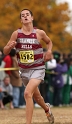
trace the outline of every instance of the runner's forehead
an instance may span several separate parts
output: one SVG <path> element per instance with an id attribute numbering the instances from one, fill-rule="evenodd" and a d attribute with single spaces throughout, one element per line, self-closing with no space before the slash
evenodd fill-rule
<path id="1" fill-rule="evenodd" d="M 29 14 L 31 13 L 27 10 L 23 10 L 21 13 L 21 15 L 24 14 Z"/>

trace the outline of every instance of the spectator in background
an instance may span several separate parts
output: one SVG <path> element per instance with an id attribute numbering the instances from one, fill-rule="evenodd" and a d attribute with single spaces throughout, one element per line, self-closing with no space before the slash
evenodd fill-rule
<path id="1" fill-rule="evenodd" d="M 5 63 L 2 59 L 2 50 L 0 50 L 0 78 L 0 82 L 3 81 L 4 77 L 5 79 L 5 71 L 2 71 L 1 68 L 4 68 L 5 67 Z"/>
<path id="2" fill-rule="evenodd" d="M 1 89 L 0 92 L 0 107 L 3 109 L 7 103 L 10 103 L 10 108 L 13 109 L 13 103 L 12 105 L 13 99 L 13 88 L 11 84 L 10 83 L 10 79 L 9 75 L 6 75 L 4 79 L 5 80 L 1 82 L 0 89 Z"/>
<path id="3" fill-rule="evenodd" d="M 19 108 L 25 108 L 26 107 L 26 103 L 24 97 L 24 92 L 25 88 L 22 82 L 22 86 L 20 88 L 20 93 L 19 104 Z"/>
<path id="4" fill-rule="evenodd" d="M 42 95 L 46 103 L 47 101 L 47 103 L 51 101 L 49 100 L 50 98 L 48 96 L 49 87 L 51 82 L 50 79 L 51 73 L 50 75 L 51 69 L 52 69 L 56 67 L 56 61 L 53 56 L 53 53 L 52 55 L 52 59 L 46 62 L 45 63 L 45 74 L 44 83 L 41 83 L 39 88 L 40 88 L 41 95 Z M 44 53 L 45 52 L 48 50 L 44 49 Z M 36 104 L 35 103 L 35 105 L 36 105 Z"/>
<path id="5" fill-rule="evenodd" d="M 11 72 L 10 76 L 12 87 L 13 85 L 13 102 L 14 108 L 18 108 L 19 106 L 19 102 L 20 92 L 20 88 L 22 85 L 22 81 L 19 74 L 19 69 L 17 60 L 16 55 L 16 51 L 17 50 L 13 49 L 9 52 L 11 53 L 9 54 L 12 60 L 12 67 L 17 69 L 12 71 Z"/>
<path id="6" fill-rule="evenodd" d="M 56 106 L 61 106 L 62 102 L 62 92 L 64 84 L 62 74 L 66 72 L 67 72 L 68 68 L 67 69 L 67 64 L 65 63 L 61 64 L 61 59 L 60 61 L 61 55 L 59 52 L 53 52 L 54 56 L 54 57 L 56 60 L 57 64 L 56 68 L 53 69 L 54 73 L 55 73 L 52 78 L 52 84 L 54 89 L 53 100 L 53 105 Z"/>
<path id="7" fill-rule="evenodd" d="M 63 89 L 63 105 L 68 106 L 69 106 L 70 102 L 70 95 L 72 82 L 72 56 L 67 57 L 67 60 L 64 55 L 63 53 L 63 59 L 66 64 L 67 62 L 68 69 L 66 73 L 64 74 L 63 75 L 64 86 Z"/>
<path id="8" fill-rule="evenodd" d="M 47 88 L 46 86 L 47 91 L 46 96 L 46 102 L 48 103 L 49 102 L 52 106 L 53 104 L 53 90 L 52 79 L 53 73 L 54 75 L 53 69 L 56 68 L 57 64 L 55 59 L 52 53 L 52 59 L 51 60 L 46 62 L 45 65 L 46 65 L 46 69 L 45 78 L 46 84 L 48 84 Z"/>
<path id="9" fill-rule="evenodd" d="M 56 67 L 57 65 L 56 60 L 52 54 L 52 59 L 51 60 L 46 62 L 46 69 L 49 70 L 50 70 Z"/>
<path id="10" fill-rule="evenodd" d="M 10 54 L 9 56 L 10 52 L 7 56 L 6 54 L 3 58 L 4 63 L 5 61 L 5 68 L 11 68 L 12 66 L 12 60 L 10 56 Z M 10 75 L 11 74 L 11 70 L 5 71 L 6 73 L 6 74 Z"/>
<path id="11" fill-rule="evenodd" d="M 4 68 L 5 67 L 5 63 L 2 59 L 2 56 L 3 54 L 1 49 L 0 52 L 0 84 L 1 86 L 1 82 L 4 80 L 5 76 L 5 72 L 1 70 L 1 68 Z M 2 88 L 0 86 L 0 106 L 3 110 L 4 107 L 2 101 L 2 95 L 1 91 L 2 93 Z"/>
<path id="12" fill-rule="evenodd" d="M 2 89 L 0 85 L 0 107 L 1 109 L 4 109 L 4 106 L 2 101 Z M 1 85 L 1 84 L 0 84 Z"/>

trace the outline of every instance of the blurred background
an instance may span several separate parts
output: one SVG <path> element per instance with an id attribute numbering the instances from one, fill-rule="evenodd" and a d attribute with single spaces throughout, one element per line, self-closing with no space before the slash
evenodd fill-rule
<path id="1" fill-rule="evenodd" d="M 44 98 L 45 102 L 49 102 L 52 106 L 60 106 L 64 105 L 67 106 L 71 105 L 72 107 L 72 10 L 71 5 L 72 7 L 72 1 L 70 0 L 2 0 L 0 6 L 0 84 L 3 84 L 4 82 L 5 77 L 6 73 L 9 77 L 10 79 L 10 81 L 8 81 L 9 85 L 12 85 L 13 89 L 12 94 L 10 94 L 2 90 L 1 85 L 0 88 L 0 96 L 1 94 L 0 101 L 0 107 L 3 108 L 4 108 L 3 104 L 1 103 L 3 102 L 2 97 L 2 93 L 3 91 L 5 96 L 7 93 L 7 98 L 10 98 L 10 107 L 13 108 L 13 107 L 16 108 L 20 107 L 21 108 L 25 107 L 24 92 L 24 86 L 21 84 L 23 83 L 20 77 L 19 71 L 18 69 L 18 65 L 16 57 L 16 53 L 15 49 L 11 49 L 13 50 L 7 56 L 3 55 L 3 48 L 7 43 L 8 42 L 13 31 L 16 30 L 21 27 L 20 18 L 20 14 L 21 10 L 25 8 L 29 9 L 33 12 L 34 18 L 34 27 L 36 27 L 45 31 L 52 41 L 53 43 L 53 56 L 51 61 L 45 63 L 46 67 L 44 82 L 46 82 L 42 84 L 41 83 L 39 88 L 41 93 Z M 42 40 L 41 43 L 44 49 L 45 52 L 46 50 L 46 45 Z M 35 102 L 35 106 L 38 107 L 36 103 Z M 4 84 L 6 88 L 7 88 L 7 85 Z M 7 71 L 4 69 L 5 68 L 7 68 Z M 11 70 L 14 69 L 16 70 Z M 13 106 L 12 104 L 13 101 Z"/>
<path id="2" fill-rule="evenodd" d="M 33 12 L 34 18 L 34 26 L 38 28 L 43 29 L 51 39 L 53 43 L 53 51 L 55 51 L 55 50 L 67 53 L 70 53 L 72 50 L 72 17 L 72 13 L 71 6 L 70 8 L 71 2 L 69 5 L 69 0 L 43 0 L 45 1 L 39 0 L 6 0 L 2 0 L 0 6 L 0 47 L 1 49 L 5 46 L 9 39 L 12 32 L 20 27 L 21 27 L 20 19 L 19 16 L 20 12 L 23 8 L 27 8 L 31 10 Z M 46 48 L 46 45 L 41 41 L 44 48 Z"/>

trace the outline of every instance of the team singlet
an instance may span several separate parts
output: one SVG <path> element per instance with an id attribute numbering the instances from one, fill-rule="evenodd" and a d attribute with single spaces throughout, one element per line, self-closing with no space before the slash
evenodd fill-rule
<path id="1" fill-rule="evenodd" d="M 43 57 L 43 49 L 41 45 L 38 41 L 36 35 L 36 29 L 33 29 L 33 32 L 29 35 L 25 35 L 24 32 L 23 34 L 21 29 L 18 29 L 17 43 L 16 48 L 17 54 L 18 64 L 20 67 L 25 69 L 30 68 L 34 68 L 38 69 L 41 68 L 45 68 Z"/>

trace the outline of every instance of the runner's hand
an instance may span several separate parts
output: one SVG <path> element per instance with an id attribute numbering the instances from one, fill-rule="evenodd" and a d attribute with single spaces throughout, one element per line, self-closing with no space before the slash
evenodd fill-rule
<path id="1" fill-rule="evenodd" d="M 9 42 L 7 45 L 10 49 L 14 48 L 17 43 L 16 41 L 11 41 L 13 42 Z"/>
<path id="2" fill-rule="evenodd" d="M 44 53 L 44 61 L 46 62 L 52 59 L 52 52 L 50 51 L 48 51 Z"/>

